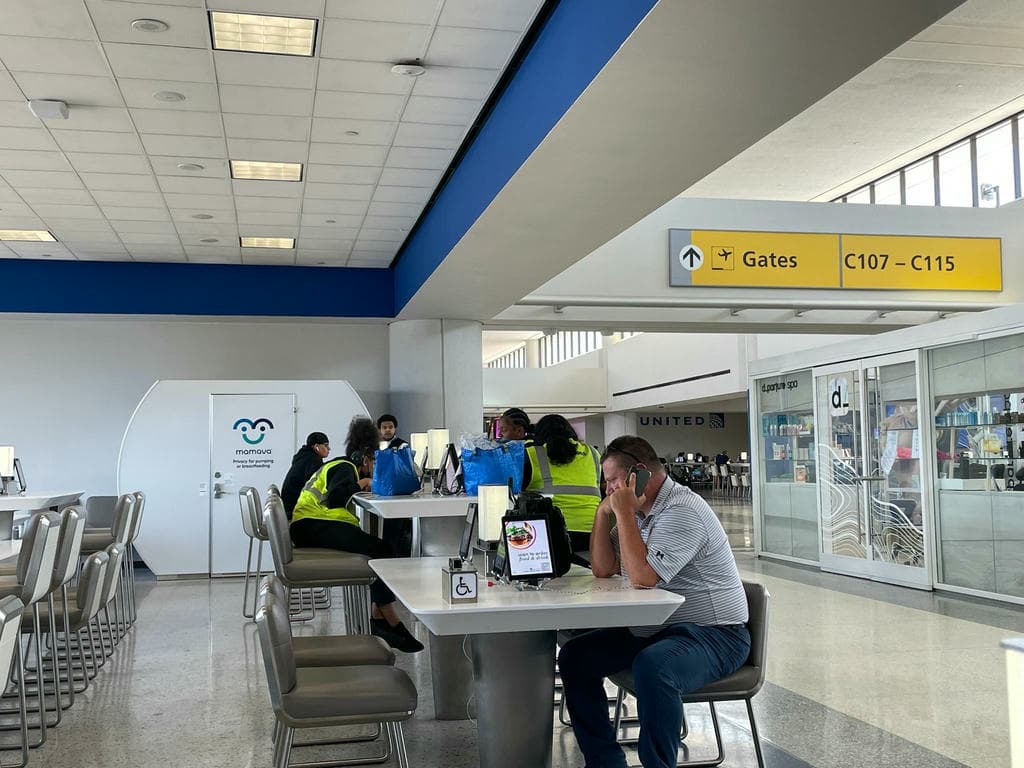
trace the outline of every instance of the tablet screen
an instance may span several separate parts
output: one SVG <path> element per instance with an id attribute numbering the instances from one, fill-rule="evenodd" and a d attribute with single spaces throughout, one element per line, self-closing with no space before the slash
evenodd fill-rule
<path id="1" fill-rule="evenodd" d="M 510 575 L 512 579 L 554 577 L 553 561 L 546 519 L 541 518 L 504 520 L 504 537 L 507 548 L 507 556 Z"/>
<path id="2" fill-rule="evenodd" d="M 469 557 L 477 514 L 477 502 L 471 502 L 468 506 L 467 516 L 465 520 L 464 529 L 460 545 L 460 558 L 464 561 Z"/>

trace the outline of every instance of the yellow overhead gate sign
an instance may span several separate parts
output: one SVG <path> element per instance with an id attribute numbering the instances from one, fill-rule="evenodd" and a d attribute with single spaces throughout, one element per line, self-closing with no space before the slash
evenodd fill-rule
<path id="1" fill-rule="evenodd" d="M 670 286 L 883 289 L 959 291 L 1002 291 L 1001 238 L 861 235 L 670 229 Z"/>

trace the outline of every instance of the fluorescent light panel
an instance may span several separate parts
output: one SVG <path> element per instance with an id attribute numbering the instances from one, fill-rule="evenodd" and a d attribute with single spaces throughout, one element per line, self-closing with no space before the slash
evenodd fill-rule
<path id="1" fill-rule="evenodd" d="M 255 237 L 251 236 L 247 237 L 244 236 L 240 238 L 240 243 L 242 247 L 266 248 L 281 249 L 292 249 L 295 245 L 295 238 L 271 237 Z"/>
<path id="2" fill-rule="evenodd" d="M 231 174 L 233 179 L 288 181 L 302 181 L 303 164 L 299 163 L 271 162 L 235 160 L 231 160 Z"/>
<path id="3" fill-rule="evenodd" d="M 0 241 L 17 241 L 40 242 L 56 242 L 56 238 L 48 231 L 44 230 L 26 230 L 0 229 Z"/>
<path id="4" fill-rule="evenodd" d="M 215 11 L 210 11 L 210 24 L 214 49 L 302 56 L 312 56 L 315 42 L 317 20 L 311 19 Z"/>

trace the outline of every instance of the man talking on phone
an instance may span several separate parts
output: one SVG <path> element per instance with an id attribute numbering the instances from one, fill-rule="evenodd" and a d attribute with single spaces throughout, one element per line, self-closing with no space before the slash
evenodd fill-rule
<path id="1" fill-rule="evenodd" d="M 651 444 L 636 436 L 623 436 L 611 441 L 601 459 L 608 492 L 597 511 L 590 542 L 591 567 L 596 578 L 624 574 L 636 588 L 661 588 L 684 596 L 685 602 L 660 626 L 600 629 L 578 634 L 564 644 L 559 655 L 559 668 L 574 732 L 588 768 L 625 768 L 627 762 L 610 723 L 603 678 L 631 668 L 635 678 L 640 726 L 638 753 L 644 768 L 675 768 L 682 720 L 681 694 L 699 689 L 736 671 L 748 658 L 750 646 L 746 597 L 728 539 L 716 515 L 702 497 L 668 477 Z"/>

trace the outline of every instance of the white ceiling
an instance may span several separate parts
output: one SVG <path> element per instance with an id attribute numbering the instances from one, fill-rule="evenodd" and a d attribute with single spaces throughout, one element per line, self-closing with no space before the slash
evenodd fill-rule
<path id="1" fill-rule="evenodd" d="M 428 199 L 543 0 L 171 0 L 144 3 L 101 0 L 34 0 L 4 4 L 0 51 L 0 229 L 49 229 L 61 242 L 0 244 L 0 257 L 388 267 Z M 215 9 L 319 18 L 316 55 L 312 58 L 211 50 L 207 11 Z M 228 159 L 297 162 L 305 164 L 304 182 L 231 180 Z M 26 99 L 56 99 L 69 103 L 70 119 L 41 122 L 28 111 Z M 296 237 L 294 250 L 239 248 L 238 236 Z M 421 59 L 428 72 L 416 79 L 391 73 L 393 61 Z M 164 33 L 134 32 L 129 23 L 136 18 L 158 18 L 170 26 Z M 186 100 L 170 104 L 152 98 L 160 90 L 185 94 Z M 202 165 L 200 172 L 179 170 L 181 162 Z"/>
<path id="2" fill-rule="evenodd" d="M 686 190 L 686 197 L 781 200 L 831 200 L 1024 108 L 1024 2 L 1020 0 L 969 0 L 959 7 Z"/>

